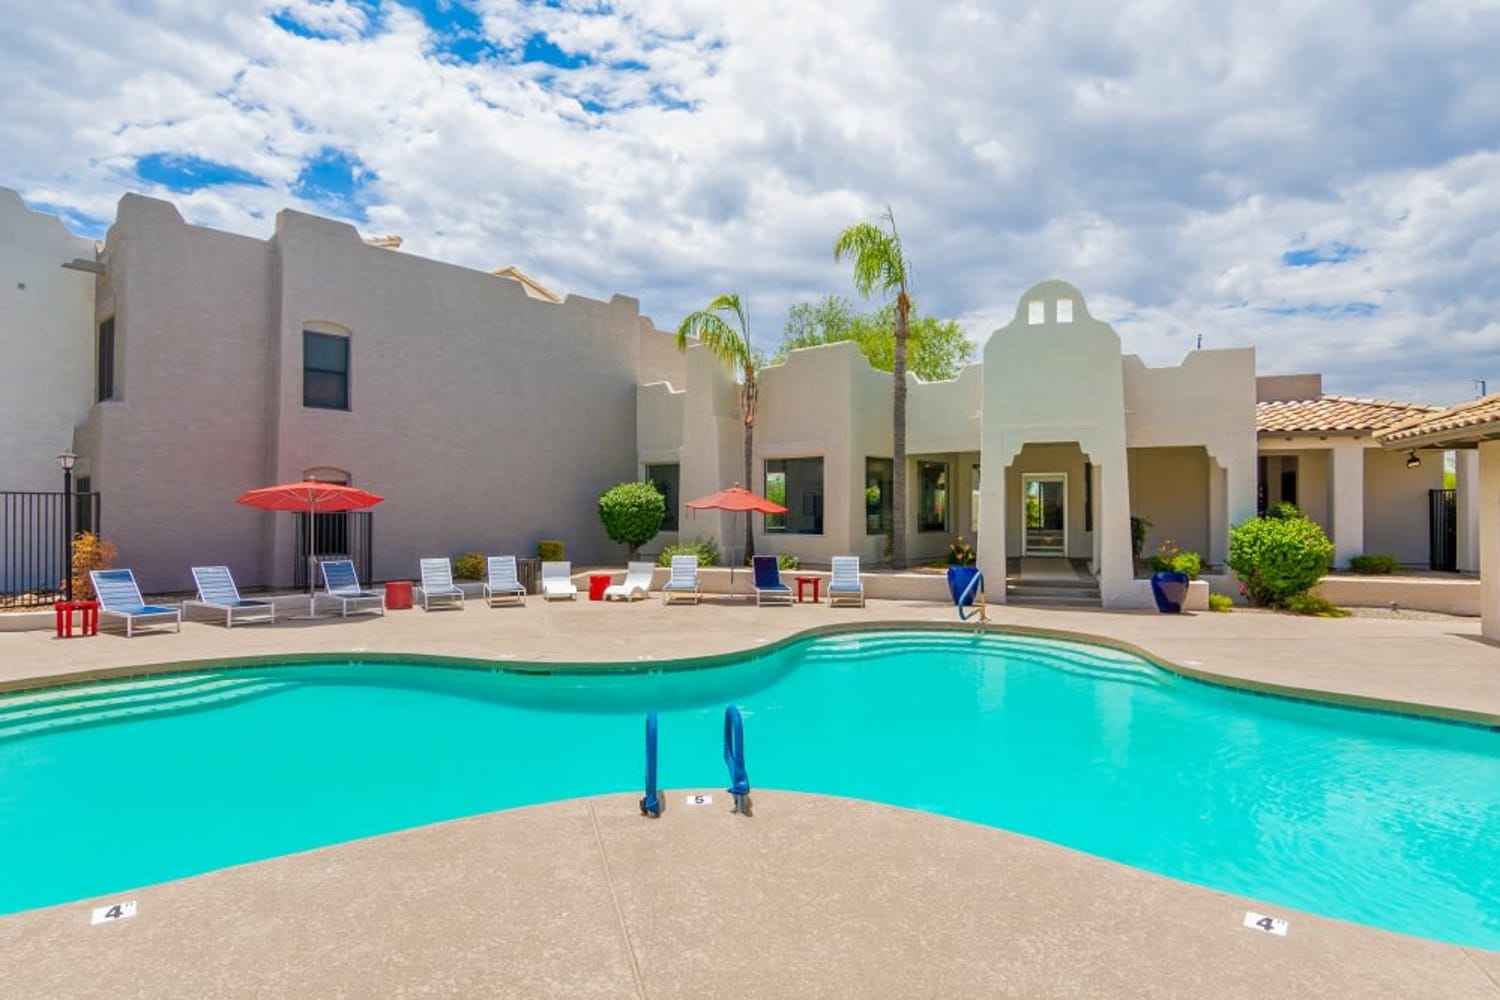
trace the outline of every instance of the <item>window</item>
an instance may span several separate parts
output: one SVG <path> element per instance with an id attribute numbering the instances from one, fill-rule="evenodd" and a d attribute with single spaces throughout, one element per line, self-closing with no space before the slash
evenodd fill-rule
<path id="1" fill-rule="evenodd" d="M 918 532 L 947 531 L 949 523 L 949 469 L 946 463 L 917 462 L 919 498 L 918 517 Z"/>
<path id="2" fill-rule="evenodd" d="M 782 532 L 804 534 L 821 534 L 823 530 L 823 458 L 768 459 L 765 464 L 765 495 L 770 499 L 787 507 L 789 512 L 784 515 L 765 515 L 765 528 L 766 532 Z"/>
<path id="3" fill-rule="evenodd" d="M 111 317 L 100 324 L 98 332 L 96 367 L 96 397 L 99 402 L 114 399 L 115 338 L 115 318 Z"/>
<path id="4" fill-rule="evenodd" d="M 979 515 L 981 491 L 981 481 L 980 477 L 981 469 L 980 464 L 973 464 L 971 468 L 972 475 L 970 517 L 970 531 L 971 537 L 977 537 L 979 530 Z"/>
<path id="5" fill-rule="evenodd" d="M 348 337 L 304 331 L 304 407 L 349 410 L 348 383 L 349 355 L 349 342 Z"/>
<path id="6" fill-rule="evenodd" d="M 1028 303 L 1028 325 L 1041 325 L 1045 323 L 1045 302 L 1040 300 L 1033 300 Z"/>
<path id="7" fill-rule="evenodd" d="M 1090 533 L 1093 529 L 1093 490 L 1092 467 L 1090 462 L 1085 462 L 1083 469 L 1084 504 L 1083 515 L 1084 521 L 1083 530 Z"/>
<path id="8" fill-rule="evenodd" d="M 678 531 L 678 508 L 680 467 L 677 463 L 668 465 L 646 465 L 645 480 L 651 482 L 663 496 L 666 502 L 666 513 L 660 527 L 660 531 Z"/>
<path id="9" fill-rule="evenodd" d="M 885 534 L 893 530 L 893 460 L 867 457 L 865 477 L 865 510 L 867 534 Z"/>
<path id="10" fill-rule="evenodd" d="M 94 532 L 95 528 L 93 515 L 94 511 L 91 477 L 85 476 L 79 476 L 75 481 L 75 491 L 74 502 L 75 506 L 74 525 L 75 532 Z"/>
<path id="11" fill-rule="evenodd" d="M 1070 298 L 1057 299 L 1056 306 L 1056 311 L 1057 323 L 1062 324 L 1073 322 L 1073 300 Z"/>

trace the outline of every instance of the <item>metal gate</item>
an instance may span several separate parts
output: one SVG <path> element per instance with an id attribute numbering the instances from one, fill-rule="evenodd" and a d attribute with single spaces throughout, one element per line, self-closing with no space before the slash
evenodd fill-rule
<path id="1" fill-rule="evenodd" d="M 330 559 L 351 559 L 362 586 L 371 586 L 372 546 L 372 512 L 367 511 L 313 514 L 313 535 L 312 562 Z M 309 558 L 308 535 L 309 515 L 298 512 L 293 573 L 294 587 L 299 590 L 307 588 L 311 567 Z M 322 580 L 315 579 L 314 584 L 320 584 Z"/>
<path id="2" fill-rule="evenodd" d="M 1429 493 L 1429 530 L 1430 534 L 1429 551 L 1429 565 L 1432 570 L 1456 572 L 1456 489 L 1431 489 Z"/>
<path id="3" fill-rule="evenodd" d="M 73 510 L 68 510 L 68 495 L 63 492 L 0 491 L 0 607 L 44 606 L 60 599 L 66 588 L 69 528 L 75 533 L 86 531 L 98 532 L 100 520 L 100 494 L 93 492 L 72 492 Z"/>

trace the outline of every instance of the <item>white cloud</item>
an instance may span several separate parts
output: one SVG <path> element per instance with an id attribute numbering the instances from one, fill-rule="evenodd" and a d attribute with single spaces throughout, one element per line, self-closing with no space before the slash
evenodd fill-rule
<path id="1" fill-rule="evenodd" d="M 1019 295 L 1037 279 L 1064 277 L 1151 363 L 1175 363 L 1201 332 L 1206 346 L 1255 345 L 1263 371 L 1324 370 L 1329 390 L 1449 400 L 1468 394 L 1470 377 L 1500 379 L 1500 119 L 1491 96 L 1500 91 L 1500 12 L 1493 3 L 1264 2 L 1256 5 L 902 3 L 896 0 L 815 4 L 689 0 L 543 4 L 482 0 L 469 5 L 489 42 L 514 51 L 536 35 L 591 61 L 572 70 L 502 59 L 459 65 L 412 7 L 333 0 L 158 2 L 154 4 L 59 4 L 12 14 L 0 51 L 0 181 L 35 201 L 105 221 L 127 188 L 170 198 L 191 220 L 264 237 L 278 208 L 325 210 L 293 193 L 304 162 L 326 147 L 347 151 L 373 172 L 365 230 L 401 233 L 413 252 L 483 268 L 514 262 L 553 286 L 588 295 L 633 294 L 662 326 L 731 288 L 751 302 L 758 337 L 773 344 L 789 304 L 829 292 L 850 295 L 847 269 L 830 258 L 837 230 L 892 206 L 917 269 L 916 296 L 924 311 L 961 318 L 976 340 L 1010 318 Z M 153 153 L 191 156 L 245 170 L 267 182 L 173 193 L 134 176 L 136 158 Z M 1354 247 L 1343 262 L 1289 268 L 1281 256 L 1295 247 Z M 273 24 L 274 12 L 323 37 L 299 37 Z"/>

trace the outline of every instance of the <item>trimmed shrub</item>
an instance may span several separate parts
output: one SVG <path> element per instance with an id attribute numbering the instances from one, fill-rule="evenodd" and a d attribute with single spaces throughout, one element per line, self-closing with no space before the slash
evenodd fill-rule
<path id="1" fill-rule="evenodd" d="M 1305 518 L 1305 513 L 1297 506 L 1290 502 L 1282 501 L 1270 507 L 1264 516 L 1274 520 L 1293 520 Z"/>
<path id="2" fill-rule="evenodd" d="M 453 576 L 456 581 L 479 581 L 485 578 L 487 567 L 486 559 L 483 554 L 471 552 L 459 556 L 453 562 Z"/>
<path id="3" fill-rule="evenodd" d="M 653 483 L 647 482 L 626 481 L 611 487 L 598 498 L 598 510 L 605 530 L 611 541 L 626 544 L 628 548 L 628 560 L 635 561 L 640 547 L 655 538 L 666 515 L 665 499 Z"/>
<path id="4" fill-rule="evenodd" d="M 539 540 L 537 547 L 538 558 L 542 561 L 566 561 L 565 543 L 561 540 L 551 539 Z"/>
<path id="5" fill-rule="evenodd" d="M 703 537 L 690 542 L 666 546 L 658 558 L 658 565 L 667 567 L 671 565 L 672 557 L 678 555 L 697 555 L 700 567 L 718 566 L 720 561 L 720 550 L 713 538 Z"/>
<path id="6" fill-rule="evenodd" d="M 1247 597 L 1256 605 L 1286 608 L 1291 597 L 1308 592 L 1328 570 L 1334 547 L 1320 526 L 1304 517 L 1267 517 L 1249 519 L 1231 530 L 1228 564 L 1243 583 Z"/>
<path id="7" fill-rule="evenodd" d="M 1349 611 L 1334 605 L 1323 597 L 1309 593 L 1295 594 L 1286 600 L 1286 610 L 1301 615 L 1331 618 L 1340 618 L 1349 616 Z"/>
<path id="8" fill-rule="evenodd" d="M 1233 607 L 1233 601 L 1229 595 L 1220 593 L 1210 593 L 1208 599 L 1208 604 L 1210 611 L 1228 613 L 1232 611 Z"/>
<path id="9" fill-rule="evenodd" d="M 777 556 L 779 570 L 795 570 L 800 568 L 800 561 L 798 557 L 789 553 L 782 553 Z"/>
<path id="10" fill-rule="evenodd" d="M 1385 554 L 1356 555 L 1350 559 L 1350 568 L 1352 572 L 1368 575 L 1388 575 L 1394 573 L 1399 566 L 1395 555 Z"/>

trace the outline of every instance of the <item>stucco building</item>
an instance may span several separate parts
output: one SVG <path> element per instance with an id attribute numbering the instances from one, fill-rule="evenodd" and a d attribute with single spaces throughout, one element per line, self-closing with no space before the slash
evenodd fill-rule
<path id="1" fill-rule="evenodd" d="M 28 432 L 10 437 L 4 490 L 56 484 L 56 452 L 71 445 L 80 456 L 77 472 L 106 497 L 106 533 L 149 591 L 187 590 L 191 564 L 227 563 L 244 586 L 291 584 L 299 567 L 298 522 L 233 504 L 248 488 L 307 477 L 346 481 L 388 497 L 373 515 L 368 573 L 375 580 L 412 577 L 419 556 L 533 551 L 539 538 L 562 538 L 576 564 L 620 563 L 624 549 L 607 541 L 596 514 L 597 494 L 615 482 L 642 477 L 658 482 L 669 497 L 668 525 L 649 550 L 707 534 L 737 557 L 742 524 L 732 516 L 687 512 L 682 502 L 743 479 L 743 433 L 734 375 L 698 346 L 683 352 L 624 295 L 606 302 L 549 293 L 517 272 L 485 273 L 370 245 L 346 224 L 285 210 L 265 240 L 188 225 L 169 203 L 127 194 L 100 250 L 0 191 L 0 259 L 7 285 L 28 281 L 27 314 L 6 290 L 8 339 L 24 322 L 49 331 L 40 349 L 23 343 L 1 407 Z M 1415 467 L 1374 445 L 1373 430 L 1431 408 L 1324 396 L 1316 376 L 1257 378 L 1253 349 L 1191 351 L 1178 366 L 1147 367 L 1067 282 L 1045 281 L 1024 293 L 1010 322 L 986 341 L 981 362 L 938 384 L 908 376 L 907 542 L 913 561 L 940 561 L 957 535 L 974 541 L 985 576 L 996 582 L 1052 559 L 1077 568 L 1107 607 L 1150 603 L 1131 553 L 1132 517 L 1148 520 L 1145 553 L 1168 541 L 1222 565 L 1230 527 L 1276 499 L 1296 499 L 1334 535 L 1341 563 L 1362 551 L 1387 551 L 1412 564 L 1426 559 L 1426 503 L 1443 476 L 1440 458 Z M 885 560 L 892 512 L 891 376 L 872 370 L 852 343 L 800 350 L 762 373 L 750 488 L 786 496 L 787 515 L 754 519 L 757 552 L 790 552 L 813 566 L 852 553 L 872 566 Z"/>

